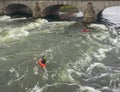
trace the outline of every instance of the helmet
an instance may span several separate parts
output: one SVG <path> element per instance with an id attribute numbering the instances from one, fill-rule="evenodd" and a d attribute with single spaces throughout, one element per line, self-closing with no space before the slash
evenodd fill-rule
<path id="1" fill-rule="evenodd" d="M 45 54 L 42 58 L 42 59 L 46 59 L 46 55 Z"/>

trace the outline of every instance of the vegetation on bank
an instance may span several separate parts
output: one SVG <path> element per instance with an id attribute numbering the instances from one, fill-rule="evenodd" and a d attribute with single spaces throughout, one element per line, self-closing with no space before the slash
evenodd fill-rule
<path id="1" fill-rule="evenodd" d="M 78 12 L 78 9 L 76 7 L 68 5 L 63 5 L 65 6 L 60 7 L 59 11 L 62 12 L 67 12 L 74 13 Z"/>

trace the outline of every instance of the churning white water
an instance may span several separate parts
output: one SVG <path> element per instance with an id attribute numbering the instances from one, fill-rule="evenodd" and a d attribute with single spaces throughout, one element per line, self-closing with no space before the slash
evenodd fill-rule
<path id="1" fill-rule="evenodd" d="M 90 32 L 87 33 L 81 32 L 81 27 L 75 22 L 69 22 L 65 21 L 59 22 L 49 22 L 44 19 L 30 20 L 25 18 L 17 19 L 11 19 L 7 16 L 1 16 L 0 19 L 0 85 L 0 89 L 3 92 L 61 92 L 120 92 L 120 37 L 116 34 L 116 30 L 110 29 L 103 24 L 93 24 L 89 25 Z M 120 17 L 112 13 L 108 13 L 109 8 L 103 11 L 103 17 L 118 24 L 119 22 L 115 19 Z M 47 68 L 43 69 L 38 65 L 37 61 L 39 57 L 43 55 L 43 54 L 47 54 Z M 111 25 L 109 26 L 114 27 L 114 26 Z"/>

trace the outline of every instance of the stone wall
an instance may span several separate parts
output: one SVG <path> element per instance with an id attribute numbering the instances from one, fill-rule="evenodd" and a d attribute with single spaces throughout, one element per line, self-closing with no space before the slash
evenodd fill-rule
<path id="1" fill-rule="evenodd" d="M 61 0 L 62 1 L 58 0 L 54 1 L 56 0 L 51 1 L 53 0 L 49 1 L 47 1 L 43 0 L 45 1 L 41 0 L 43 1 L 37 0 L 29 0 L 31 1 L 27 0 L 2 0 L 2 1 L 0 0 L 0 12 L 5 12 L 3 13 L 7 12 L 5 11 L 7 6 L 10 4 L 16 4 L 14 3 L 19 4 L 23 4 L 29 7 L 30 7 L 33 12 L 34 15 L 34 6 L 36 2 L 38 2 L 40 7 L 41 12 L 46 8 L 49 6 L 56 5 L 56 4 L 60 4 L 71 5 L 76 7 L 80 10 L 79 11 L 85 12 L 84 11 L 86 7 L 88 2 L 91 2 L 93 4 L 93 8 L 95 11 L 96 16 L 100 11 L 108 7 L 115 6 L 120 6 L 120 1 L 116 0 L 109 0 L 111 1 L 105 0 L 83 0 L 79 1 L 75 0 L 77 1 L 74 1 L 70 0 L 72 1 L 66 0 L 67 1 Z"/>

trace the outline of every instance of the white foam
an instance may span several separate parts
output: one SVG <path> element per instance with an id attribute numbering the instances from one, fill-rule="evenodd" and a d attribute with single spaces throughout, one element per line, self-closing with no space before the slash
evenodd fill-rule
<path id="1" fill-rule="evenodd" d="M 39 19 L 34 22 L 23 25 L 25 26 L 20 27 L 16 27 L 11 29 L 12 28 L 8 26 L 5 28 L 0 29 L 0 31 L 9 30 L 5 32 L 7 32 L 5 36 L 2 37 L 0 36 L 1 39 L 0 40 L 1 42 L 14 40 L 18 40 L 25 37 L 29 35 L 31 33 L 27 30 L 31 30 L 37 27 L 41 28 L 42 26 L 48 23 L 48 21 L 44 19 Z M 14 21 L 12 20 L 22 20 L 20 19 L 10 19 L 13 23 Z M 23 17 L 22 19 L 24 19 Z"/>
<path id="2" fill-rule="evenodd" d="M 42 53 L 41 52 L 41 56 L 49 54 L 49 58 L 52 59 L 53 59 L 54 55 L 53 51 L 54 49 L 54 47 L 51 47 L 47 49 Z M 48 62 L 49 62 L 49 61 L 48 60 Z"/>
<path id="3" fill-rule="evenodd" d="M 44 24 L 48 23 L 48 20 L 44 19 L 40 19 L 40 18 L 35 21 L 38 22 L 39 24 L 43 24 L 46 23 Z"/>
<path id="4" fill-rule="evenodd" d="M 102 92 L 91 87 L 81 87 L 80 90 L 80 92 Z"/>
<path id="5" fill-rule="evenodd" d="M 120 92 L 120 88 L 118 88 L 116 89 L 112 90 L 115 92 Z"/>
<path id="6" fill-rule="evenodd" d="M 111 48 L 100 48 L 99 50 L 98 48 L 98 53 L 94 53 L 94 57 L 96 57 L 99 61 L 103 60 L 106 56 L 105 52 L 107 52 L 113 49 Z"/>
<path id="7" fill-rule="evenodd" d="M 11 21 L 18 20 L 23 20 L 28 19 L 26 17 L 23 17 L 19 18 L 14 18 L 10 19 Z"/>
<path id="8" fill-rule="evenodd" d="M 102 32 L 95 34 L 93 34 L 94 39 L 96 39 L 100 41 L 104 41 L 105 39 L 105 41 L 108 40 L 109 36 L 110 38 L 110 33 L 109 35 L 108 31 L 104 32 Z M 104 34 L 104 35 L 103 36 L 103 34 Z"/>
<path id="9" fill-rule="evenodd" d="M 12 40 L 13 39 L 17 40 L 23 37 L 28 35 L 30 33 L 28 31 L 24 31 L 26 30 L 19 28 L 21 29 L 17 28 L 16 29 L 9 31 L 7 35 L 4 37 L 3 37 L 2 41 Z"/>
<path id="10" fill-rule="evenodd" d="M 94 28 L 100 31 L 99 33 L 91 35 L 95 38 L 93 39 L 96 39 L 100 41 L 104 41 L 105 39 L 105 41 L 109 39 L 107 38 L 110 38 L 110 34 L 107 27 L 105 25 L 101 24 L 91 24 L 90 27 Z M 103 34 L 104 34 L 104 35 L 103 36 Z"/>
<path id="11" fill-rule="evenodd" d="M 95 67 L 99 67 L 105 70 L 106 70 L 106 66 L 104 64 L 100 63 L 96 63 L 92 64 L 87 68 L 86 73 L 88 74 L 92 74 L 92 72 Z M 102 76 L 104 76 L 103 74 Z"/>
<path id="12" fill-rule="evenodd" d="M 9 72 L 14 73 L 15 73 L 15 75 L 18 79 L 19 75 L 19 74 L 16 69 L 15 71 L 15 68 L 11 67 L 13 68 L 9 69 Z"/>
<path id="13" fill-rule="evenodd" d="M 62 71 L 58 74 L 59 78 L 59 81 L 62 82 L 70 82 L 74 83 L 74 79 L 72 78 L 71 73 L 72 71 L 68 69 L 69 70 L 63 71 Z"/>
<path id="14" fill-rule="evenodd" d="M 104 87 L 103 88 L 102 86 L 101 91 L 106 92 L 104 91 L 108 92 L 110 91 L 111 92 L 112 92 L 110 88 L 106 86 Z"/>
<path id="15" fill-rule="evenodd" d="M 25 88 L 26 90 L 26 92 L 43 92 L 44 89 L 50 86 L 50 85 L 46 84 L 42 87 L 39 87 L 38 84 L 40 83 L 36 82 L 38 83 L 32 88 Z"/>
<path id="16" fill-rule="evenodd" d="M 109 89 L 109 87 L 105 86 L 106 87 L 102 87 L 102 89 Z"/>
<path id="17" fill-rule="evenodd" d="M 44 19 L 39 19 L 34 22 L 28 24 L 24 26 L 23 25 L 24 30 L 30 30 L 37 27 L 41 28 L 42 26 L 46 24 L 47 26 L 48 22 L 48 21 Z"/>
<path id="18" fill-rule="evenodd" d="M 78 84 L 73 84 L 61 83 L 48 84 L 46 84 L 42 87 L 40 87 L 39 88 L 38 83 L 32 88 L 25 88 L 26 90 L 26 92 L 45 92 L 43 91 L 49 87 L 55 86 L 59 85 L 58 86 L 63 84 L 66 85 L 76 85 Z"/>
<path id="19" fill-rule="evenodd" d="M 93 24 L 93 23 L 88 26 L 90 27 L 98 29 L 107 30 L 109 29 L 104 25 L 102 24 Z"/>
<path id="20" fill-rule="evenodd" d="M 92 59 L 92 57 L 88 55 L 83 55 L 86 56 L 82 58 L 78 58 L 78 60 L 76 60 L 74 67 L 73 65 L 74 69 L 79 70 L 83 69 L 88 65 L 89 65 Z"/>
<path id="21" fill-rule="evenodd" d="M 73 83 L 77 83 L 79 82 L 75 80 L 77 79 L 74 79 L 73 75 L 72 77 L 73 74 L 77 76 L 75 77 L 81 78 L 79 77 L 83 77 L 81 76 L 85 74 L 84 73 L 77 71 L 73 69 L 67 69 L 68 79 L 69 77 L 72 82 Z"/>
<path id="22" fill-rule="evenodd" d="M 48 80 L 48 72 L 46 68 L 42 68 L 44 69 L 44 72 L 42 76 L 45 80 Z"/>
<path id="23" fill-rule="evenodd" d="M 6 20 L 5 21 L 9 19 L 10 19 L 10 17 L 5 15 L 4 16 L 0 16 L 0 21 Z"/>
<path id="24" fill-rule="evenodd" d="M 5 61 L 7 61 L 7 58 L 5 57 L 0 57 L 0 60 Z"/>
<path id="25" fill-rule="evenodd" d="M 66 21 L 62 21 L 60 22 L 50 22 L 50 24 L 48 24 L 52 27 L 50 28 L 53 28 L 56 29 L 54 28 L 58 29 L 60 27 L 69 26 L 77 22 L 73 21 L 68 21 L 70 22 Z"/>
<path id="26" fill-rule="evenodd" d="M 116 38 L 117 39 L 111 38 L 108 39 L 111 44 L 114 45 L 118 44 L 118 39 Z"/>
<path id="27" fill-rule="evenodd" d="M 14 80 L 9 80 L 8 85 L 12 85 L 11 84 L 20 80 L 26 76 L 26 74 L 25 74 L 20 77 Z"/>
<path id="28" fill-rule="evenodd" d="M 72 69 L 67 69 L 67 73 L 69 78 L 70 78 L 71 81 L 74 81 L 74 78 L 70 75 L 74 72 L 79 75 L 81 74 L 77 72 Z"/>
<path id="29" fill-rule="evenodd" d="M 35 75 L 38 75 L 38 67 L 36 65 L 34 68 L 33 66 L 33 71 Z"/>
<path id="30" fill-rule="evenodd" d="M 120 60 L 120 57 L 117 58 Z"/>
<path id="31" fill-rule="evenodd" d="M 42 92 L 42 89 L 37 85 L 35 85 L 34 88 L 33 88 L 28 92 Z"/>
<path id="32" fill-rule="evenodd" d="M 16 69 L 13 68 L 9 69 L 9 72 L 13 73 L 15 70 Z"/>
<path id="33" fill-rule="evenodd" d="M 8 86 L 15 82 L 17 82 L 21 80 L 21 79 L 25 77 L 28 71 L 28 65 L 27 68 L 25 72 L 26 73 L 21 76 L 19 74 L 15 69 L 16 68 L 13 68 L 9 69 L 9 72 L 17 74 L 16 75 L 16 79 L 13 79 L 9 80 L 7 84 Z"/>

